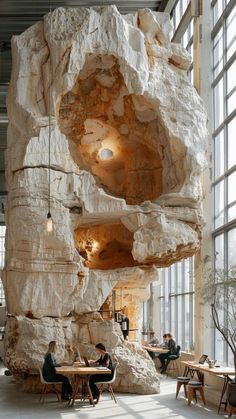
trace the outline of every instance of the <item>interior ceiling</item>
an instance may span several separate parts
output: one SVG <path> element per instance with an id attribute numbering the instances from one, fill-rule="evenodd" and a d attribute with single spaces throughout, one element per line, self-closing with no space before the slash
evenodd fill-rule
<path id="1" fill-rule="evenodd" d="M 10 45 L 11 37 L 21 33 L 40 19 L 51 10 L 53 10 L 58 7 L 86 7 L 115 4 L 122 14 L 130 13 L 142 8 L 149 8 L 155 11 L 164 11 L 166 6 L 167 0 L 120 0 L 116 1 L 112 0 L 105 0 L 101 1 L 91 0 L 39 0 L 35 1 L 29 0 L 0 0 L 0 195 L 5 193 L 4 168 L 4 150 L 6 149 L 7 125 L 6 98 L 7 87 L 10 79 L 11 69 L 11 47 Z"/>

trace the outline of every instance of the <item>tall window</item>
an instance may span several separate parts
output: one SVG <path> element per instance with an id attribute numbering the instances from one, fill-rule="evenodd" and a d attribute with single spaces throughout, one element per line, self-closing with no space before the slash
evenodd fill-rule
<path id="1" fill-rule="evenodd" d="M 1 225 L 0 225 L 0 269 L 2 269 L 4 265 L 5 257 L 5 233 L 6 227 Z M 1 279 L 0 280 L 0 305 L 5 305 L 5 297 L 3 289 L 3 287 Z"/>
<path id="2" fill-rule="evenodd" d="M 178 0 L 175 5 L 171 13 L 171 19 L 173 26 L 173 28 L 174 32 L 175 32 L 187 8 L 189 3 L 190 3 L 190 0 Z"/>
<path id="3" fill-rule="evenodd" d="M 194 323 L 193 319 L 194 315 L 194 291 L 193 258 L 188 258 L 173 265 L 169 268 L 164 268 L 160 270 L 161 288 L 160 302 L 161 312 L 161 337 L 167 329 L 173 333 L 182 350 L 192 350 L 194 346 L 193 335 L 194 337 Z"/>
<path id="4" fill-rule="evenodd" d="M 213 94 L 214 119 L 213 140 L 213 181 L 212 185 L 213 195 L 213 235 L 215 262 L 214 269 L 223 269 L 227 272 L 229 267 L 236 264 L 235 256 L 236 240 L 236 140 L 235 134 L 236 130 L 236 29 L 236 0 L 215 0 L 211 2 L 212 8 L 212 19 L 213 23 L 212 34 L 213 58 L 212 72 L 213 78 L 212 86 Z M 232 363 L 232 356 L 226 345 L 217 331 L 215 331 L 215 356 L 218 361 Z M 223 312 L 219 314 L 221 321 L 227 323 L 226 319 Z"/>

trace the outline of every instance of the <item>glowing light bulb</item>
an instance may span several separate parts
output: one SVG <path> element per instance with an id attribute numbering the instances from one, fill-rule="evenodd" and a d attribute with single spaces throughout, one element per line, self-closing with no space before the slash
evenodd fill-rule
<path id="1" fill-rule="evenodd" d="M 101 160 L 106 160 L 111 158 L 112 156 L 113 158 L 113 153 L 110 149 L 104 148 L 102 148 L 99 152 L 99 156 Z"/>
<path id="2" fill-rule="evenodd" d="M 47 232 L 52 232 L 53 230 L 53 223 L 52 219 L 51 214 L 49 211 L 47 215 L 47 219 L 46 228 Z"/>

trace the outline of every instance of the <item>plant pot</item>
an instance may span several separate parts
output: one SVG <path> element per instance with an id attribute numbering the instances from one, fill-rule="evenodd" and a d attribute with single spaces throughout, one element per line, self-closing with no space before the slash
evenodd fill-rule
<path id="1" fill-rule="evenodd" d="M 229 384 L 228 382 L 227 395 L 227 400 L 228 402 L 231 406 L 236 407 L 236 382 L 230 382 Z"/>

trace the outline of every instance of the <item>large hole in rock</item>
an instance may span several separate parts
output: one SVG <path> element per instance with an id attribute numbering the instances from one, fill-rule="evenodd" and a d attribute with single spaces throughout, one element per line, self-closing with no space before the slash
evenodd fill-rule
<path id="1" fill-rule="evenodd" d="M 86 61 L 72 90 L 63 96 L 59 105 L 58 119 L 60 128 L 67 138 L 73 141 L 76 146 L 76 162 L 80 168 L 90 171 L 94 175 L 98 185 L 111 195 L 125 199 L 128 204 L 139 204 L 146 200 L 154 200 L 162 194 L 162 160 L 160 156 L 161 145 L 159 140 L 160 126 L 158 118 L 150 103 L 144 96 L 129 94 L 119 69 L 119 65 L 115 57 L 106 55 L 91 55 L 87 57 Z"/>
<path id="2" fill-rule="evenodd" d="M 113 223 L 111 224 L 106 224 L 89 227 L 81 227 L 76 229 L 74 234 L 76 247 L 79 253 L 84 259 L 84 264 L 91 269 L 113 269 L 127 267 L 131 267 L 137 265 L 131 253 L 133 241 L 133 235 L 122 223 Z"/>

